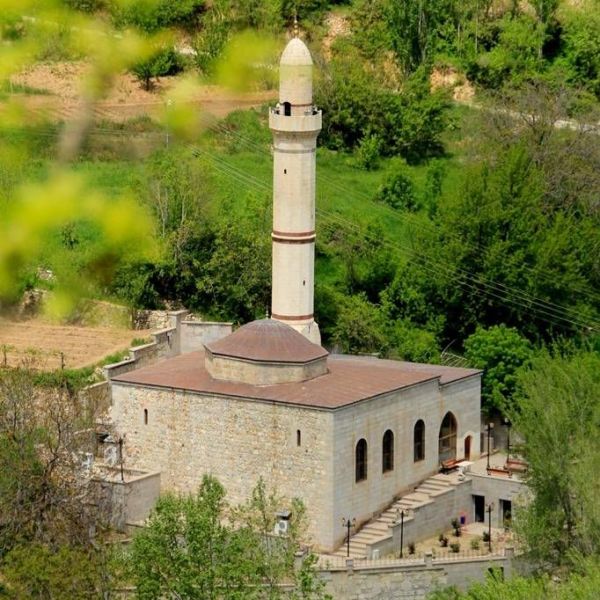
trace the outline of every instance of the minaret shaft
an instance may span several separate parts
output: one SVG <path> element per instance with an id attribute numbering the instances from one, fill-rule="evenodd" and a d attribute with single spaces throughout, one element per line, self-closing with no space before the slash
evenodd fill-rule
<path id="1" fill-rule="evenodd" d="M 316 142 L 321 126 L 321 113 L 312 106 L 312 63 L 307 47 L 296 37 L 290 43 L 284 52 L 281 63 L 280 104 L 270 112 L 269 124 L 273 133 L 274 149 L 273 197 L 272 318 L 282 321 L 295 328 L 313 342 L 320 345 L 320 333 L 314 318 L 315 197 L 316 167 Z"/>

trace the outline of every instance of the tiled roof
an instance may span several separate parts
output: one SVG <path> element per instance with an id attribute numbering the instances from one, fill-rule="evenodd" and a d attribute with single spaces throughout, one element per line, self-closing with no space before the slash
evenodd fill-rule
<path id="1" fill-rule="evenodd" d="M 333 409 L 414 385 L 434 380 L 447 383 L 480 374 L 477 370 L 424 365 L 363 357 L 332 356 L 328 358 L 329 373 L 304 382 L 259 386 L 213 379 L 205 369 L 203 350 L 185 354 L 115 377 L 112 381 L 145 386 L 172 388 L 194 392 L 254 399 L 328 409 Z"/>
<path id="2" fill-rule="evenodd" d="M 216 341 L 206 344 L 206 348 L 214 355 L 230 357 L 259 362 L 294 363 L 306 363 L 327 356 L 328 352 L 322 347 L 312 343 L 297 331 L 288 325 L 274 319 L 263 319 L 248 323 L 227 336 Z"/>

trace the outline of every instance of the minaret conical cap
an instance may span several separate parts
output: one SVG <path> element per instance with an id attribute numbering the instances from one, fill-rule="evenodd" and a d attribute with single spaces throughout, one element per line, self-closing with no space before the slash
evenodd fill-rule
<path id="1" fill-rule="evenodd" d="M 312 66 L 313 63 L 309 49 L 300 38 L 294 37 L 287 44 L 282 54 L 280 62 L 280 66 Z"/>

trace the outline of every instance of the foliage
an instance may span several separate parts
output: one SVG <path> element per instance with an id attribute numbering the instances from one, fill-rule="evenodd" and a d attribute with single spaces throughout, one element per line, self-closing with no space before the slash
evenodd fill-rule
<path id="1" fill-rule="evenodd" d="M 417 298 L 421 315 L 424 311 L 445 316 L 442 341 L 464 340 L 479 325 L 484 327 L 504 323 L 531 339 L 580 333 L 588 322 L 592 328 L 598 320 L 599 301 L 593 291 L 597 289 L 600 273 L 592 258 L 598 240 L 597 215 L 593 207 L 592 195 L 600 190 L 600 181 L 593 166 L 600 163 L 594 128 L 560 132 L 555 125 L 563 99 L 544 88 L 534 87 L 515 97 L 504 97 L 507 105 L 523 114 L 536 116 L 516 125 L 513 119 L 500 114 L 490 117 L 478 134 L 483 140 L 472 163 L 465 167 L 461 185 L 443 196 L 432 216 L 434 227 L 415 228 L 414 260 L 406 264 L 397 276 L 409 292 L 403 300 Z"/>
<path id="2" fill-rule="evenodd" d="M 517 530 L 521 533 L 534 560 L 550 565 L 571 564 L 578 565 L 578 553 L 584 556 L 598 556 L 600 552 L 600 519 L 597 508 L 597 499 L 600 492 L 600 478 L 596 467 L 600 458 L 600 446 L 594 441 L 600 421 L 600 397 L 597 392 L 600 381 L 600 356 L 596 353 L 581 351 L 569 357 L 544 355 L 534 360 L 530 369 L 519 374 L 519 403 L 510 415 L 515 428 L 523 438 L 521 452 L 529 464 L 528 481 L 533 497 L 528 505 L 515 514 Z"/>
<path id="3" fill-rule="evenodd" d="M 324 119 L 322 137 L 324 143 L 331 148 L 352 149 L 369 140 L 378 139 L 380 153 L 385 156 L 399 154 L 412 162 L 440 153 L 442 146 L 441 135 L 446 125 L 446 113 L 447 103 L 442 93 L 431 93 L 425 71 L 417 71 L 406 80 L 400 93 L 376 84 L 360 63 L 349 57 L 342 57 L 333 61 L 323 76 L 316 90 L 316 102 L 323 110 Z"/>
<path id="4" fill-rule="evenodd" d="M 376 306 L 372 305 L 363 294 L 352 296 L 346 299 L 340 309 L 336 325 L 333 331 L 333 340 L 340 348 L 342 352 L 354 354 L 361 353 L 374 353 L 381 354 L 387 352 L 387 341 L 384 330 L 385 322 L 381 313 Z"/>
<path id="5" fill-rule="evenodd" d="M 74 393 L 67 393 L 64 387 L 54 388 L 35 386 L 35 376 L 25 369 L 11 369 L 0 372 L 0 513 L 3 517 L 0 532 L 0 547 L 4 553 L 19 545 L 27 545 L 34 542 L 47 546 L 71 545 L 84 548 L 89 547 L 95 526 L 102 523 L 105 516 L 92 485 L 82 475 L 80 453 L 88 450 L 92 440 L 81 434 L 91 430 L 91 417 Z"/>
<path id="6" fill-rule="evenodd" d="M 488 411 L 495 409 L 505 413 L 513 399 L 518 373 L 521 368 L 528 365 L 533 353 L 532 347 L 529 341 L 525 338 L 514 328 L 509 328 L 503 325 L 499 325 L 485 329 L 480 327 L 470 336 L 465 340 L 465 357 L 471 366 L 484 370 L 482 381 L 482 401 L 484 409 Z"/>
<path id="7" fill-rule="evenodd" d="M 282 593 L 279 584 L 286 578 L 294 579 L 293 560 L 301 528 L 303 509 L 299 502 L 293 501 L 292 526 L 287 538 L 273 536 L 277 509 L 281 511 L 281 500 L 272 492 L 267 491 L 263 482 L 259 481 L 250 498 L 244 505 L 230 510 L 226 503 L 225 490 L 215 478 L 205 475 L 196 494 L 185 496 L 168 495 L 161 497 L 149 519 L 148 526 L 137 534 L 133 542 L 129 562 L 138 597 L 148 599 L 175 596 L 179 598 L 279 598 Z M 313 569 L 314 561 L 310 559 L 298 573 L 297 598 L 323 598 L 322 586 L 315 578 Z"/>
<path id="8" fill-rule="evenodd" d="M 138 63 L 132 67 L 131 71 L 142 84 L 144 89 L 148 91 L 152 89 L 153 79 L 163 76 L 174 75 L 182 70 L 182 63 L 179 54 L 171 47 L 166 47 L 158 50 L 152 56 Z"/>
<path id="9" fill-rule="evenodd" d="M 587 87 L 600 98 L 600 14 L 596 9 L 584 13 L 572 11 L 568 13 L 563 25 L 564 30 L 562 37 L 564 48 L 564 60 L 568 65 L 572 80 L 575 84 Z"/>
<path id="10" fill-rule="evenodd" d="M 538 21 L 526 15 L 522 15 L 517 18 L 506 17 L 498 24 L 499 30 L 498 42 L 492 49 L 477 56 L 476 61 L 467 67 L 467 74 L 469 78 L 489 88 L 501 88 L 509 79 L 513 85 L 517 85 L 526 79 L 533 79 L 544 67 L 540 53 L 540 49 L 545 37 L 545 31 Z"/>
<path id="11" fill-rule="evenodd" d="M 365 135 L 360 141 L 356 149 L 356 163 L 359 168 L 367 170 L 372 170 L 377 167 L 380 151 L 380 147 L 381 143 L 379 139 L 376 135 Z"/>
<path id="12" fill-rule="evenodd" d="M 92 549 L 88 550 L 63 545 L 56 548 L 38 543 L 16 546 L 5 556 L 2 564 L 3 584 L 7 587 L 4 594 L 0 588 L 0 597 L 4 598 L 65 599 L 63 600 L 88 598 L 97 595 L 102 588 L 104 575 L 101 562 Z"/>
<path id="13" fill-rule="evenodd" d="M 569 600 L 576 598 L 580 600 L 594 600 L 597 596 L 597 591 L 600 584 L 600 567 L 597 560 L 582 559 L 579 569 L 565 580 L 557 578 L 553 582 L 547 575 L 526 577 L 522 576 L 515 576 L 505 580 L 503 576 L 496 570 L 488 574 L 485 582 L 472 584 L 466 592 L 460 592 L 455 588 L 448 588 L 430 593 L 428 600 L 493 600 L 498 599 L 509 600 Z"/>
<path id="14" fill-rule="evenodd" d="M 148 33 L 154 33 L 161 29 L 176 26 L 186 27 L 192 29 L 198 22 L 200 16 L 205 9 L 205 0 L 137 0 L 133 2 L 113 2 L 111 8 L 112 16 L 116 27 L 132 26 Z"/>
<path id="15" fill-rule="evenodd" d="M 413 212 L 417 211 L 420 207 L 416 194 L 414 185 L 412 180 L 405 169 L 399 169 L 388 176 L 378 190 L 375 199 L 378 201 L 383 202 L 395 209 L 402 210 L 407 210 Z"/>

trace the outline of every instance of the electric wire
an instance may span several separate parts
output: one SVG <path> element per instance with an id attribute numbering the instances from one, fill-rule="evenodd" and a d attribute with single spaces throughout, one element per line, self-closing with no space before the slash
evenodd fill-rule
<path id="1" fill-rule="evenodd" d="M 535 305 L 537 309 L 548 315 L 552 315 L 562 319 L 564 313 L 568 314 L 575 311 L 554 303 L 540 299 L 524 292 L 501 283 L 488 280 L 473 274 L 464 269 L 455 266 L 451 268 L 459 271 L 466 277 L 471 277 L 481 285 L 487 286 L 500 293 L 505 293 L 514 295 L 523 301 Z M 351 193 L 347 190 L 343 191 L 348 195 Z M 571 313 L 571 318 L 577 318 Z M 261 148 L 253 144 L 257 149 Z M 594 325 L 599 325 L 595 321 Z"/>
<path id="2" fill-rule="evenodd" d="M 516 306 L 530 313 L 535 313 L 540 318 L 559 327 L 563 327 L 567 324 L 590 331 L 596 329 L 585 322 L 568 318 L 555 312 L 550 312 L 543 307 L 526 304 L 515 299 L 500 295 L 499 290 L 490 289 L 486 282 L 477 277 L 467 273 L 457 276 L 453 269 L 441 265 L 434 260 L 418 252 L 414 249 L 399 243 L 382 240 L 386 246 L 402 250 L 416 256 L 427 264 L 421 264 L 427 271 L 436 275 L 451 275 L 462 286 L 484 294 L 499 301 L 510 308 Z M 234 178 L 241 183 L 251 186 L 264 192 L 268 192 L 272 190 L 271 186 L 251 175 L 233 166 L 222 158 L 216 159 L 212 152 L 204 150 L 199 153 L 212 160 L 217 170 L 230 177 Z M 322 209 L 317 209 L 317 213 L 329 220 L 353 229 L 368 240 L 369 234 L 361 230 L 359 226 L 329 211 Z M 467 278 L 472 277 L 470 282 Z"/>

